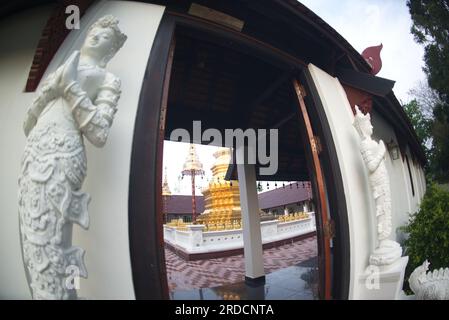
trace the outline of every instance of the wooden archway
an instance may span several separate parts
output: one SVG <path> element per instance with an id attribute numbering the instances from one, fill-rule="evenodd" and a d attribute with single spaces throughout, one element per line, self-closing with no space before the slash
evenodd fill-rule
<path id="1" fill-rule="evenodd" d="M 176 27 L 184 25 L 204 30 L 243 46 L 252 52 L 303 70 L 300 81 L 311 91 L 306 99 L 311 119 L 310 123 L 314 128 L 314 134 L 322 138 L 323 152 L 321 163 L 324 172 L 321 178 L 326 180 L 326 186 L 331 190 L 342 190 L 342 180 L 330 129 L 325 118 L 324 110 L 320 104 L 313 86 L 304 63 L 288 54 L 255 39 L 230 29 L 196 18 L 176 13 L 166 12 L 161 22 L 152 50 L 147 67 L 141 93 L 135 127 L 131 164 L 129 195 L 129 226 L 131 259 L 136 299 L 155 299 L 168 298 L 162 229 L 162 218 L 160 214 L 162 206 L 161 184 L 162 166 L 162 144 L 164 135 L 167 92 L 173 48 L 172 41 Z M 347 299 L 349 289 L 349 236 L 344 194 L 327 194 L 330 206 L 329 215 L 335 222 L 334 255 L 332 272 L 329 255 L 324 279 L 327 283 L 324 287 L 322 298 Z M 326 220 L 320 219 L 318 229 L 324 234 Z M 331 273 L 339 275 L 331 281 Z M 322 208 L 325 200 L 319 200 Z M 321 247 L 325 250 L 330 250 L 325 246 Z M 323 195 L 317 194 L 318 200 Z"/>

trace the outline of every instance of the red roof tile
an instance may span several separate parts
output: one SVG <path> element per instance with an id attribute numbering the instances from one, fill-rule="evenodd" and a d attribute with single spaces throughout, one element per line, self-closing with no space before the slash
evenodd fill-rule
<path id="1" fill-rule="evenodd" d="M 258 196 L 259 198 L 259 205 L 260 209 L 266 209 L 301 202 L 312 198 L 312 193 L 310 189 L 305 182 L 304 188 L 302 182 L 298 182 L 298 186 L 294 183 L 272 190 L 260 193 Z"/>
<path id="2" fill-rule="evenodd" d="M 163 198 L 163 208 L 164 213 L 181 214 L 192 214 L 192 196 L 188 195 L 172 195 L 168 196 L 164 195 Z M 196 209 L 197 213 L 202 213 L 204 210 L 204 196 L 196 196 Z"/>
<path id="3" fill-rule="evenodd" d="M 260 209 L 266 209 L 301 202 L 312 198 L 312 193 L 306 182 L 304 187 L 302 186 L 302 182 L 298 182 L 298 188 L 295 183 L 292 183 L 290 189 L 290 185 L 286 185 L 285 188 L 280 187 L 276 189 L 260 193 L 258 196 Z M 165 213 L 180 214 L 190 214 L 192 211 L 192 197 L 189 195 L 171 195 L 169 196 L 163 196 L 163 205 Z M 204 210 L 204 196 L 196 196 L 196 203 L 197 213 L 202 213 Z"/>

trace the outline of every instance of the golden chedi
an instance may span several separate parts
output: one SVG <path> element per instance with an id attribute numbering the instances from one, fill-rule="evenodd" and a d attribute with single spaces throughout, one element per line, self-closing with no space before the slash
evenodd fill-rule
<path id="1" fill-rule="evenodd" d="M 214 154 L 215 162 L 211 169 L 213 177 L 208 186 L 202 190 L 205 206 L 205 211 L 197 219 L 197 223 L 204 224 L 208 231 L 224 230 L 237 229 L 241 228 L 241 214 L 239 188 L 238 181 L 226 181 L 225 177 L 231 158 L 231 150 L 228 148 L 219 148 Z"/>

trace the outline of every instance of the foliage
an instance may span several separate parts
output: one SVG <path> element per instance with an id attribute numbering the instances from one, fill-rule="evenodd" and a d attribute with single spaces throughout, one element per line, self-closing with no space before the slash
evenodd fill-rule
<path id="1" fill-rule="evenodd" d="M 431 161 L 433 165 L 432 171 L 435 175 L 435 179 L 441 182 L 449 182 L 449 104 L 447 105 L 437 105 L 434 110 L 435 117 L 432 126 L 433 144 L 433 148 L 432 157 Z M 449 81 L 448 84 L 449 87 Z"/>
<path id="2" fill-rule="evenodd" d="M 434 184 L 430 184 L 423 199 L 419 211 L 411 216 L 408 224 L 401 228 L 408 236 L 404 243 L 406 253 L 409 257 L 409 261 L 406 272 L 406 279 L 415 268 L 422 264 L 427 258 L 431 264 L 431 269 L 449 266 L 449 192 Z"/>
<path id="3" fill-rule="evenodd" d="M 418 43 L 425 45 L 425 61 L 426 65 L 425 70 L 427 74 L 430 87 L 436 90 L 446 102 L 449 95 L 449 88 L 448 84 L 449 74 L 448 69 L 442 66 L 449 66 L 449 40 L 448 36 L 449 28 L 449 0 L 409 0 L 407 4 L 413 21 L 413 25 L 411 31 Z"/>
<path id="4" fill-rule="evenodd" d="M 428 155 L 429 148 L 428 146 L 431 139 L 431 120 L 424 117 L 423 112 L 420 107 L 416 99 L 403 106 L 403 107 L 411 122 L 413 126 L 423 148 Z"/>
<path id="5" fill-rule="evenodd" d="M 409 90 L 408 94 L 414 97 L 418 104 L 420 110 L 423 116 L 428 120 L 433 119 L 433 114 L 435 106 L 442 103 L 442 101 L 438 94 L 434 89 L 430 88 L 427 82 L 422 80 L 417 83 L 415 87 Z"/>
<path id="6" fill-rule="evenodd" d="M 430 169 L 433 175 L 438 181 L 445 182 L 449 181 L 449 0 L 408 0 L 407 4 L 413 21 L 413 25 L 411 31 L 414 36 L 416 41 L 424 46 L 425 53 L 424 57 L 425 65 L 424 71 L 426 72 L 429 86 L 438 94 L 439 100 L 435 101 L 432 108 L 433 114 L 433 118 L 431 126 L 432 144 L 432 148 L 429 159 L 431 163 Z"/>

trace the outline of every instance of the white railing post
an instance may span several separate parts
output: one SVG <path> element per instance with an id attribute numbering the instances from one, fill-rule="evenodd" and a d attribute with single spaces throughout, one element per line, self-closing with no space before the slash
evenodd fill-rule
<path id="1" fill-rule="evenodd" d="M 189 240 L 188 242 L 192 249 L 198 248 L 202 245 L 203 241 L 203 231 L 204 225 L 188 225 L 187 227 L 190 232 L 189 235 Z"/>

